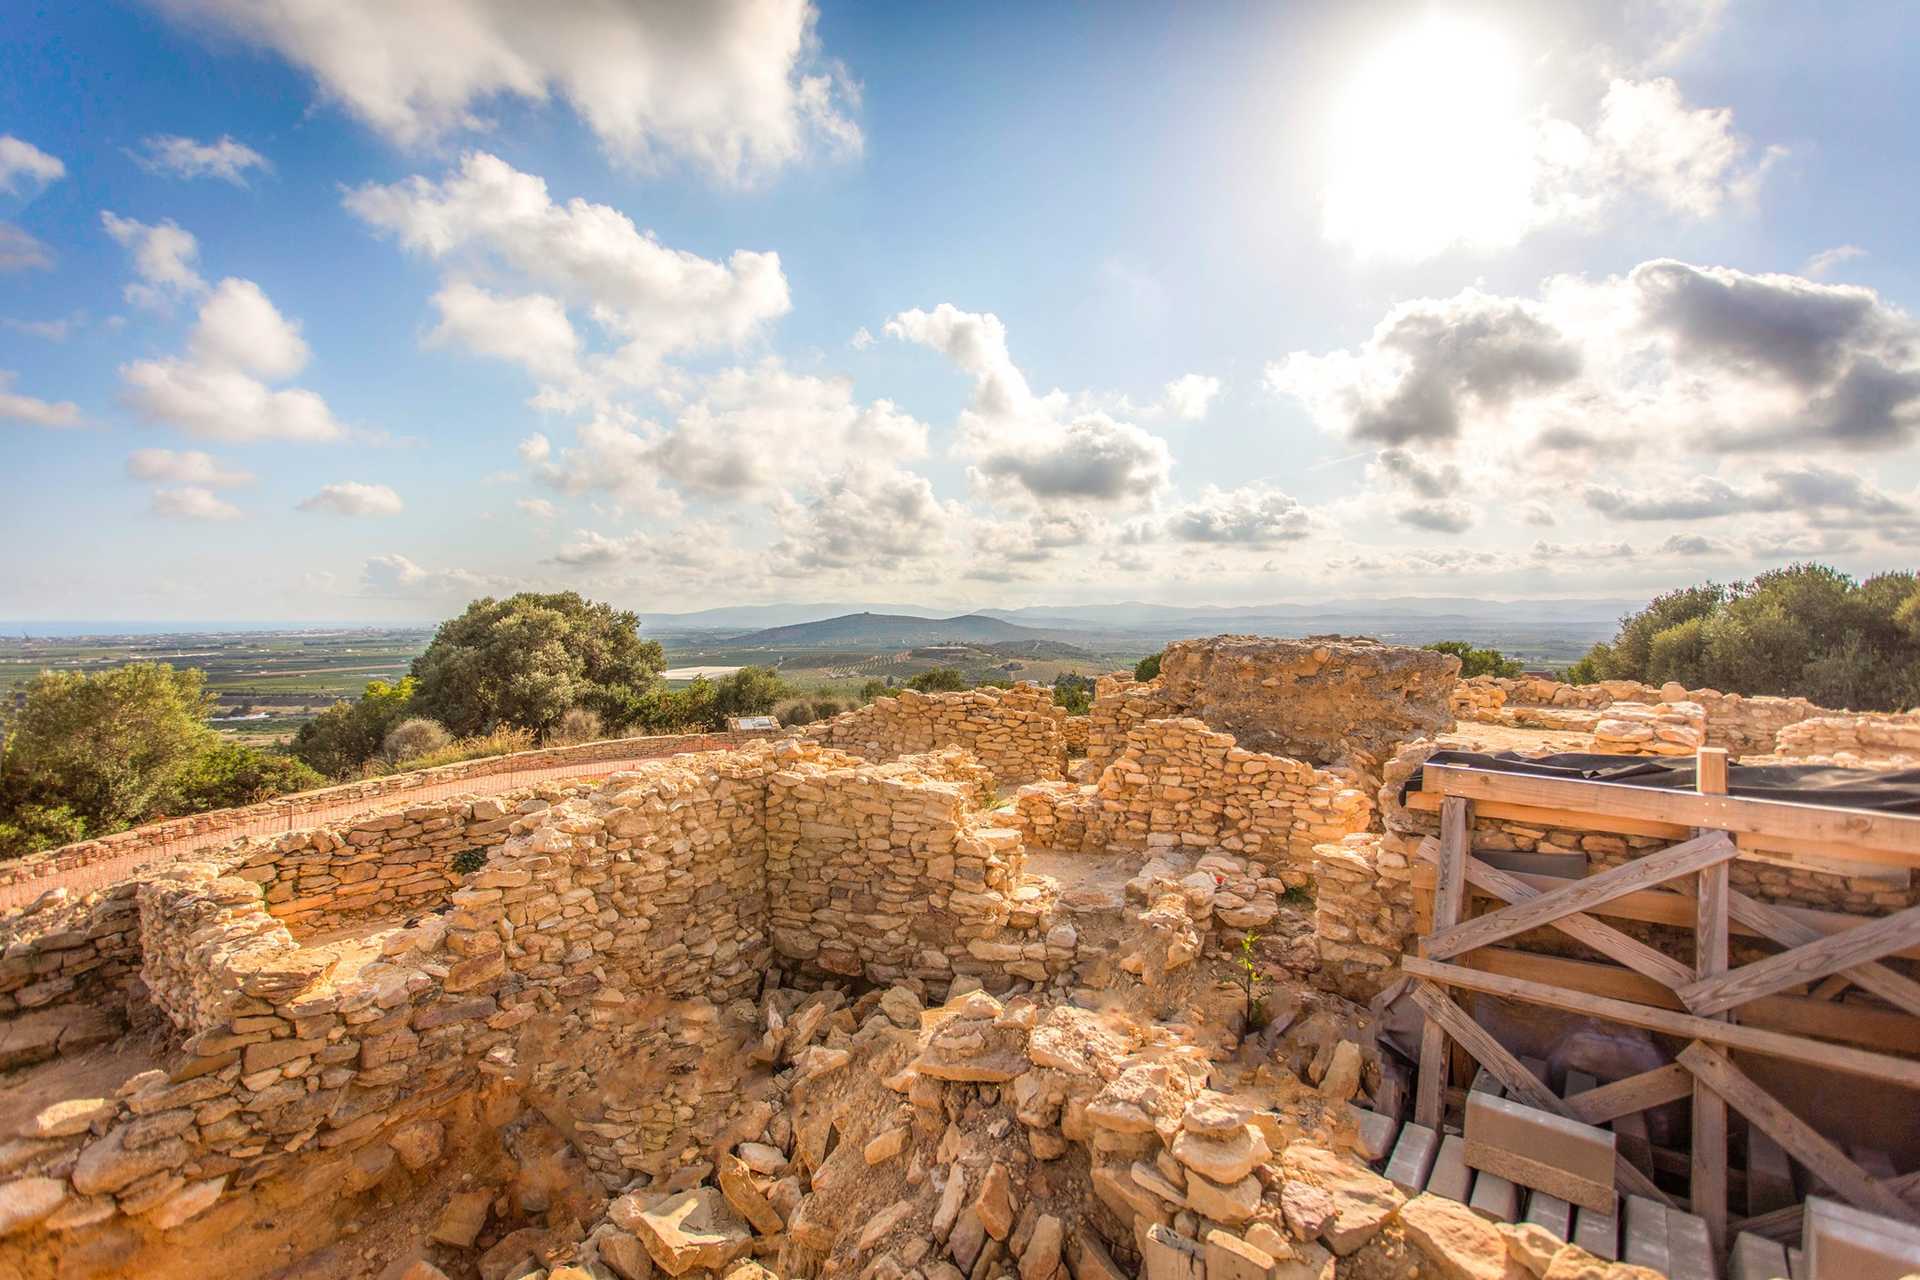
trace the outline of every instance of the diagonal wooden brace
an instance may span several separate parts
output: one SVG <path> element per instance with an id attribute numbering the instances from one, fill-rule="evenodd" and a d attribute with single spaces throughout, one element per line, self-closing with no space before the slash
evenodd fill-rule
<path id="1" fill-rule="evenodd" d="M 1695 1014 L 1704 1015 L 1725 1010 L 1789 986 L 1813 981 L 1839 971 L 1852 970 L 1889 953 L 1920 942 L 1920 907 L 1914 907 L 1804 944 L 1781 953 L 1677 989 L 1676 994 Z"/>
<path id="2" fill-rule="evenodd" d="M 1798 947 L 1831 936 L 1814 929 L 1775 907 L 1733 890 L 1729 895 L 1729 913 L 1732 918 L 1784 947 Z M 1920 984 L 1877 962 L 1867 962 L 1838 972 L 1835 977 L 1859 986 L 1916 1016 L 1920 1016 Z"/>

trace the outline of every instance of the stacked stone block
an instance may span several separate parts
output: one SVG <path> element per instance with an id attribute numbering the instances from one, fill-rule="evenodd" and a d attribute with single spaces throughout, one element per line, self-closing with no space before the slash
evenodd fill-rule
<path id="1" fill-rule="evenodd" d="M 804 730 L 815 741 L 877 763 L 951 747 L 967 749 L 1003 786 L 1063 777 L 1067 752 L 1066 711 L 1054 704 L 1049 691 L 1034 683 L 1022 683 L 1010 689 L 982 688 L 964 692 L 926 694 L 907 688 Z"/>

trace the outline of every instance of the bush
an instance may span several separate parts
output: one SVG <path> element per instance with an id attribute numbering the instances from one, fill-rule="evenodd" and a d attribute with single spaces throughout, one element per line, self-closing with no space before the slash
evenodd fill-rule
<path id="1" fill-rule="evenodd" d="M 970 687 L 968 680 L 959 669 L 948 667 L 935 667 L 917 674 L 908 680 L 906 687 L 922 692 L 942 692 L 963 691 Z"/>
<path id="2" fill-rule="evenodd" d="M 479 848 L 471 848 L 455 853 L 450 861 L 452 871 L 458 875 L 469 875 L 482 869 L 487 864 L 487 852 Z"/>
<path id="3" fill-rule="evenodd" d="M 381 754 L 387 762 L 392 763 L 425 755 L 443 748 L 451 743 L 452 735 L 437 722 L 423 717 L 413 717 L 400 722 L 389 731 L 384 739 Z"/>
<path id="4" fill-rule="evenodd" d="M 860 686 L 857 696 L 862 704 L 869 703 L 880 697 L 893 696 L 894 691 L 891 685 L 884 680 L 878 679 L 869 679 Z M 1920 628 L 1920 618 L 1916 618 L 1916 628 Z"/>
<path id="5" fill-rule="evenodd" d="M 1147 682 L 1159 677 L 1164 650 L 1140 660 L 1134 670 L 1134 677 L 1136 681 Z"/>
<path id="6" fill-rule="evenodd" d="M 548 737 L 548 743 L 556 745 L 573 745 L 597 741 L 606 736 L 602 719 L 596 712 L 584 707 L 576 707 L 568 710 Z"/>
<path id="7" fill-rule="evenodd" d="M 1066 709 L 1069 715 L 1085 715 L 1090 711 L 1096 682 L 1090 677 L 1069 673 L 1063 673 L 1056 677 L 1053 686 L 1053 703 Z"/>
<path id="8" fill-rule="evenodd" d="M 305 763 L 289 755 L 263 751 L 237 743 L 221 743 L 199 756 L 181 783 L 180 812 L 202 812 L 258 803 L 282 794 L 314 789 L 325 785 L 327 780 Z"/>
<path id="9" fill-rule="evenodd" d="M 457 739 L 436 750 L 398 761 L 395 770 L 410 771 L 529 750 L 536 746 L 532 730 L 515 727 L 502 727 L 488 734 Z"/>
<path id="10" fill-rule="evenodd" d="M 368 682 L 358 700 L 337 702 L 299 728 L 291 748 L 294 755 L 321 773 L 334 778 L 354 777 L 364 764 L 380 755 L 388 732 L 408 716 L 416 688 L 412 676 L 393 683 L 379 680 Z"/>
<path id="11" fill-rule="evenodd" d="M 1491 648 L 1475 648 L 1467 641 L 1442 641 L 1423 646 L 1425 650 L 1455 655 L 1461 662 L 1460 678 L 1467 679 L 1479 676 L 1516 677 L 1522 673 L 1522 664 L 1506 657 L 1499 651 Z"/>

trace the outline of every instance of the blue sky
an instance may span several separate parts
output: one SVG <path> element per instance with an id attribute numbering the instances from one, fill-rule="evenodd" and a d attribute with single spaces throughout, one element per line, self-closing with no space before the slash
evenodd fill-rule
<path id="1" fill-rule="evenodd" d="M 437 618 L 477 593 L 570 586 L 641 609 L 860 597 L 963 607 L 1146 598 L 1197 604 L 1396 594 L 1623 595 L 1815 557 L 1860 573 L 1910 567 L 1920 532 L 1920 354 L 1912 185 L 1919 12 L 1908 6 L 1443 4 L 812 6 L 790 0 L 624 7 L 451 0 L 432 11 L 365 0 L 167 0 L 21 9 L 0 44 L 0 530 L 0 618 Z"/>

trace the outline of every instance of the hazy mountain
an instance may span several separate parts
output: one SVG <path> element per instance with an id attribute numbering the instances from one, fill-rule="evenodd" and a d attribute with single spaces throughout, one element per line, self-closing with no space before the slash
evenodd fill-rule
<path id="1" fill-rule="evenodd" d="M 855 614 L 873 614 L 919 618 L 938 618 L 946 615 L 947 611 L 906 604 L 851 602 L 828 602 L 813 604 L 781 603 L 718 607 L 687 613 L 639 613 L 643 632 L 658 633 L 705 631 L 739 631 L 745 629 L 779 627 L 820 621 Z"/>
<path id="2" fill-rule="evenodd" d="M 727 643 L 744 647 L 763 646 L 798 647 L 909 647 L 947 643 L 975 643 L 1055 639 L 1048 633 L 979 614 L 934 618 L 861 612 L 838 617 L 766 629 L 732 638 Z"/>

